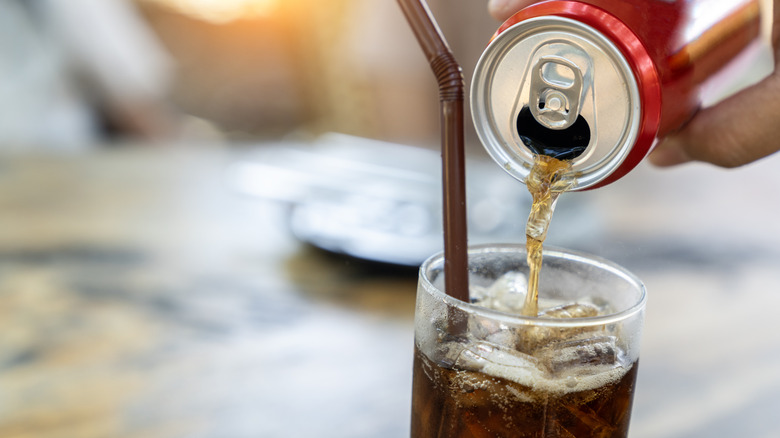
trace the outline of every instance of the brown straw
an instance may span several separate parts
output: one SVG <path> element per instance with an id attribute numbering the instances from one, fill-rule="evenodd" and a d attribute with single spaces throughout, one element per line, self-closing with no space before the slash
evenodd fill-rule
<path id="1" fill-rule="evenodd" d="M 469 302 L 467 254 L 467 239 L 463 107 L 464 95 L 464 84 L 462 70 L 453 55 L 424 0 L 398 0 L 401 7 L 430 64 L 439 86 L 441 116 L 443 205 L 445 291 L 449 296 Z"/>

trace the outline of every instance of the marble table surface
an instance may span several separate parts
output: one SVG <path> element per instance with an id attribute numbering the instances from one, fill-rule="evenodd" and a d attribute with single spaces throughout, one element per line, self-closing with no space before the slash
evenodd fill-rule
<path id="1" fill-rule="evenodd" d="M 372 264 L 329 254 L 298 242 L 287 230 L 287 211 L 280 205 L 237 194 L 225 183 L 225 169 L 243 153 L 217 148 L 110 148 L 84 154 L 0 156 L 0 436 L 19 438 L 142 437 L 146 438 L 339 437 L 401 438 L 408 435 L 416 270 Z M 649 300 L 631 434 L 634 438 L 777 437 L 780 387 L 780 156 L 729 172 L 700 164 L 665 171 L 643 166 L 616 184 L 590 192 L 566 194 L 590 205 L 589 220 L 597 225 L 593 238 L 578 242 L 578 248 L 621 262 L 647 283 Z"/>

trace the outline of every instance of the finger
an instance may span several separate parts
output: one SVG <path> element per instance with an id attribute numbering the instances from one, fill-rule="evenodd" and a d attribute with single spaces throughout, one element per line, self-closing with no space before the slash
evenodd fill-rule
<path id="1" fill-rule="evenodd" d="M 780 150 L 780 125 L 776 116 L 780 113 L 780 74 L 775 73 L 757 84 L 727 99 L 712 107 L 703 109 L 680 131 L 664 140 L 649 157 L 650 162 L 659 166 L 669 166 L 691 161 L 702 161 L 729 168 L 740 166 L 764 157 Z"/>
<path id="2" fill-rule="evenodd" d="M 488 0 L 488 11 L 493 18 L 499 21 L 504 21 L 514 14 L 514 13 L 527 6 L 534 3 L 539 0 Z"/>

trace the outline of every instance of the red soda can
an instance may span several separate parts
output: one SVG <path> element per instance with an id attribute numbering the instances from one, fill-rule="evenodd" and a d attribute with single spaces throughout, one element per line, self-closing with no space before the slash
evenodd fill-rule
<path id="1" fill-rule="evenodd" d="M 761 9 L 758 0 L 605 0 L 567 1 L 553 0 L 532 5 L 518 12 L 501 25 L 480 58 L 473 77 L 471 91 L 471 110 L 478 136 L 493 159 L 518 180 L 524 181 L 533 163 L 534 154 L 541 153 L 571 160 L 577 180 L 574 191 L 604 186 L 626 175 L 648 155 L 657 140 L 684 124 L 699 108 L 701 88 L 746 48 L 759 40 Z"/>

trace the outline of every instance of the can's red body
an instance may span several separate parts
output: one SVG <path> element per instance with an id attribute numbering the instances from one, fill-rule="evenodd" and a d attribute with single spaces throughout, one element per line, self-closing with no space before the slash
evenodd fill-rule
<path id="1" fill-rule="evenodd" d="M 564 1 L 554 0 L 533 5 L 516 13 L 500 27 L 496 35 L 517 23 L 535 17 L 552 15 L 577 20 L 594 28 L 604 34 L 619 48 L 630 64 L 639 85 L 642 118 L 640 132 L 630 153 L 617 169 L 596 187 L 608 184 L 622 177 L 632 169 L 648 154 L 657 139 L 678 128 L 689 119 L 700 105 L 699 92 L 705 82 L 760 36 L 760 9 L 757 0 L 730 0 L 726 3 L 707 0 L 608 0 Z"/>

